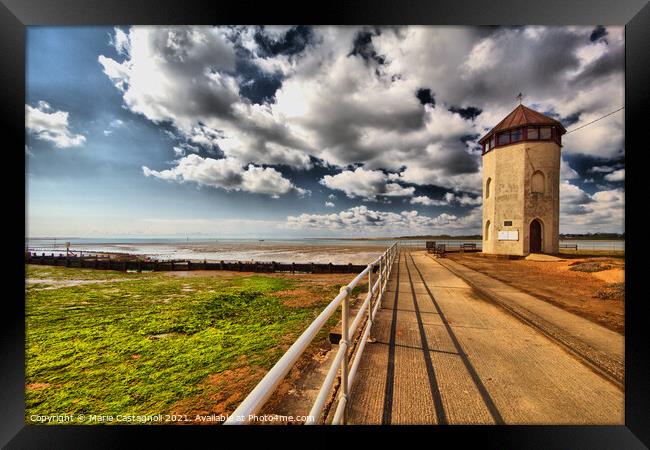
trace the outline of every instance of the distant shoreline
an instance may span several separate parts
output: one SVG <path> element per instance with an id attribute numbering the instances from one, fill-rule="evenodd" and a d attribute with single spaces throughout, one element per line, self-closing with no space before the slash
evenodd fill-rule
<path id="1" fill-rule="evenodd" d="M 347 240 L 352 241 L 372 241 L 403 240 L 438 240 L 453 241 L 457 240 L 474 241 L 481 241 L 483 237 L 479 235 L 469 236 L 454 236 L 440 235 L 438 236 L 414 236 L 392 237 L 376 237 L 354 238 L 303 238 L 306 240 L 334 240 L 343 241 Z M 560 241 L 625 241 L 625 237 L 620 235 L 560 235 L 559 237 Z"/>
<path id="2" fill-rule="evenodd" d="M 421 236 L 377 237 L 314 237 L 292 238 L 239 238 L 205 237 L 201 236 L 187 237 L 180 236 L 176 237 L 160 237 L 138 236 L 126 237 L 122 236 L 118 237 L 102 237 L 98 236 L 88 237 L 26 237 L 26 241 L 49 241 L 54 240 L 64 242 L 68 240 L 85 240 L 90 241 L 94 239 L 101 241 L 112 240 L 116 242 L 121 239 L 133 242 L 134 240 L 143 239 L 139 242 L 158 240 L 172 240 L 185 241 L 186 239 L 190 242 L 204 240 L 206 242 L 253 241 L 330 241 L 368 241 L 439 240 L 452 241 L 461 240 L 482 241 L 482 235 L 463 235 L 459 236 L 441 235 L 423 235 Z M 560 234 L 559 239 L 562 241 L 625 241 L 625 236 L 620 234 L 608 233 L 600 234 L 580 234 L 576 235 L 568 234 Z"/>

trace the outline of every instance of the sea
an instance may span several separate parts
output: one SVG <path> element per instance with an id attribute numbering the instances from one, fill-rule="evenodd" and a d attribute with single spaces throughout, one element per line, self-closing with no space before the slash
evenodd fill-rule
<path id="1" fill-rule="evenodd" d="M 365 264 L 374 260 L 395 241 L 388 239 L 231 239 L 178 237 L 174 238 L 111 237 L 101 238 L 30 238 L 26 239 L 26 250 L 37 253 L 54 254 L 65 253 L 66 248 L 75 253 L 96 254 L 126 254 L 144 256 L 160 260 L 227 261 L 265 261 L 306 263 Z M 579 250 L 607 250 L 624 251 L 625 240 L 562 240 L 560 244 L 577 245 Z M 481 249 L 481 240 L 435 240 L 452 246 L 461 243 L 473 243 Z M 405 246 L 424 247 L 426 240 L 400 240 L 400 244 Z"/>

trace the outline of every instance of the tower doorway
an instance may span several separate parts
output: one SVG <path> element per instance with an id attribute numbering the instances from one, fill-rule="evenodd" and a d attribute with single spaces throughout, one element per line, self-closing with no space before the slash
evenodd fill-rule
<path id="1" fill-rule="evenodd" d="M 542 253 L 542 226 L 539 220 L 536 219 L 531 222 L 530 227 L 530 253 Z"/>

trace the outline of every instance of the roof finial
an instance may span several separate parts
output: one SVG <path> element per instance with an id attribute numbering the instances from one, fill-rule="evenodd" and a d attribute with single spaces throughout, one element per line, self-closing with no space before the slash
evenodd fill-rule
<path id="1" fill-rule="evenodd" d="M 520 105 L 521 105 L 524 97 L 524 96 L 521 92 L 515 97 L 516 99 L 517 100 L 518 100 Z"/>

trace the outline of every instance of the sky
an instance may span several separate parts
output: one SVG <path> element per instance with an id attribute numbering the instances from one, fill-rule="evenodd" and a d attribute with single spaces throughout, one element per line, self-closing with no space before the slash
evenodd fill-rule
<path id="1" fill-rule="evenodd" d="M 445 26 L 355 27 L 263 26 L 175 27 L 27 27 L 26 164 L 27 236 L 91 236 L 327 237 L 397 236 L 427 234 L 481 234 L 481 151 L 476 141 L 518 105 L 517 93 L 524 93 L 523 104 L 561 121 L 570 132 L 624 106 L 624 28 L 599 25 L 590 27 L 455 27 Z M 624 232 L 624 109 L 563 137 L 560 233 Z"/>

